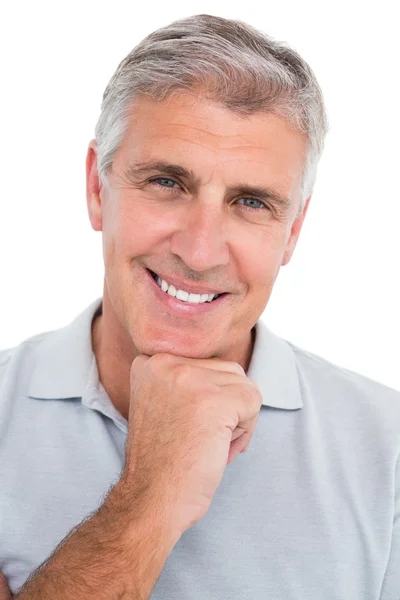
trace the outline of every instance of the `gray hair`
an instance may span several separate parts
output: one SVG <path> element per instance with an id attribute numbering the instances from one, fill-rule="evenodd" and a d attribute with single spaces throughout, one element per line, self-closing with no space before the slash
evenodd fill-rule
<path id="1" fill-rule="evenodd" d="M 312 192 L 328 126 L 322 92 L 314 74 L 307 62 L 294 50 L 285 43 L 277 41 L 246 23 L 205 14 L 201 14 L 175 21 L 149 34 L 121 61 L 104 92 L 100 115 L 95 130 L 98 153 L 98 170 L 100 179 L 103 183 L 112 165 L 114 155 L 123 141 L 127 131 L 134 101 L 142 95 L 147 95 L 158 101 L 183 92 L 205 92 L 208 98 L 217 102 L 237 115 L 244 116 L 260 112 L 273 112 L 283 117 L 293 129 L 306 134 L 308 141 L 301 190 L 300 214 L 307 198 Z"/>

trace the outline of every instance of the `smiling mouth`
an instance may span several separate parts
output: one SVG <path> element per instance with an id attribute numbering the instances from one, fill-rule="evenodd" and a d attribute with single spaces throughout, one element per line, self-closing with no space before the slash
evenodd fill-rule
<path id="1" fill-rule="evenodd" d="M 149 273 L 157 284 L 159 288 L 167 294 L 184 303 L 191 304 L 200 304 L 208 302 L 212 302 L 226 295 L 226 293 L 217 294 L 211 293 L 199 294 L 195 294 L 181 289 L 177 289 L 171 284 L 169 284 L 154 272 L 149 269 L 147 269 Z"/>

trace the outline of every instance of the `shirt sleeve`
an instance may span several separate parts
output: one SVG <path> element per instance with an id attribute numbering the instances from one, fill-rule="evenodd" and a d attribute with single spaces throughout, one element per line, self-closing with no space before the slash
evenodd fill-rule
<path id="1" fill-rule="evenodd" d="M 391 549 L 381 592 L 380 600 L 400 600 L 400 456 L 397 461 L 396 469 L 394 513 L 392 540 Z"/>

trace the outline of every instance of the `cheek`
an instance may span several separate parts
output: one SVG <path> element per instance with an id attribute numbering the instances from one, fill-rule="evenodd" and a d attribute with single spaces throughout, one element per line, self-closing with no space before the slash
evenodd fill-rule
<path id="1" fill-rule="evenodd" d="M 236 247 L 236 255 L 240 256 L 241 268 L 243 274 L 250 287 L 264 289 L 269 289 L 271 284 L 275 281 L 280 268 L 285 248 L 285 232 L 284 227 L 271 226 L 265 227 L 251 227 L 246 237 L 242 232 L 241 238 L 237 232 L 238 243 Z"/>
<path id="2" fill-rule="evenodd" d="M 114 239 L 115 247 L 118 252 L 125 255 L 136 256 L 148 253 L 157 245 L 159 245 L 164 239 L 168 239 L 176 226 L 176 217 L 170 212 L 162 210 L 160 206 L 140 198 L 125 199 L 121 202 L 119 211 L 113 215 L 113 223 L 108 232 L 109 236 Z"/>
<path id="3" fill-rule="evenodd" d="M 263 297 L 270 292 L 279 271 L 278 261 L 267 252 L 262 255 L 258 255 L 256 259 L 252 263 L 247 265 L 246 274 L 247 282 L 249 287 L 249 291 L 259 296 Z"/>

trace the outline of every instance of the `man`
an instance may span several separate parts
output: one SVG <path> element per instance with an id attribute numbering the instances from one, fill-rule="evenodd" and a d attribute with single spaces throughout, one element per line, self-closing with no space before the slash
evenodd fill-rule
<path id="1" fill-rule="evenodd" d="M 122 61 L 105 92 L 101 115 L 87 155 L 87 205 L 92 228 L 102 232 L 105 275 L 103 295 L 65 328 L 37 335 L 0 355 L 0 535 L 0 566 L 17 598 L 27 600 L 146 598 L 273 600 L 398 600 L 400 596 L 400 392 L 334 365 L 276 336 L 260 319 L 280 269 L 291 260 L 307 211 L 327 125 L 321 92 L 311 70 L 297 53 L 244 23 L 199 14 L 173 23 L 149 35 Z"/>

